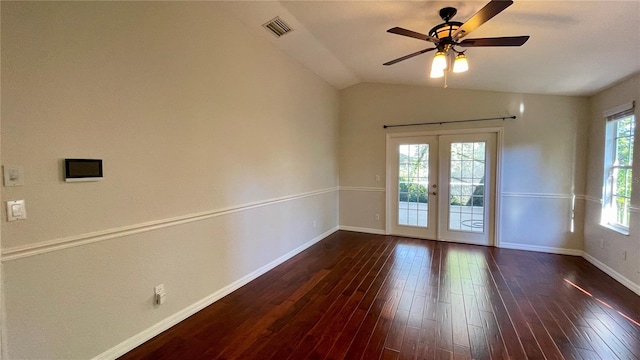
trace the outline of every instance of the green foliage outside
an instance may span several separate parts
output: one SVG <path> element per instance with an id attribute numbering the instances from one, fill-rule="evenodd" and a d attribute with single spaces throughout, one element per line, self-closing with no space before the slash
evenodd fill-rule
<path id="1" fill-rule="evenodd" d="M 614 166 L 618 166 L 622 167 L 614 170 L 615 181 L 613 191 L 613 198 L 617 212 L 616 215 L 616 221 L 622 225 L 629 226 L 628 200 L 631 196 L 632 185 L 633 181 L 631 165 L 633 160 L 633 146 L 635 127 L 635 120 L 633 115 L 618 120 L 616 128 L 616 140 L 615 159 Z"/>
<path id="2" fill-rule="evenodd" d="M 401 145 L 399 157 L 400 170 L 399 177 L 399 201 L 407 202 L 428 203 L 428 190 L 425 185 L 420 184 L 419 181 L 426 182 L 428 178 L 428 168 L 429 144 L 412 144 L 410 145 Z"/>
<path id="3" fill-rule="evenodd" d="M 399 187 L 399 201 L 407 202 L 411 202 L 428 203 L 428 196 L 426 187 L 422 185 L 415 183 L 408 183 L 401 177 Z"/>
<path id="4" fill-rule="evenodd" d="M 451 161 L 450 166 L 451 188 L 451 195 L 450 204 L 464 206 L 477 206 L 482 207 L 484 203 L 485 152 L 485 142 L 474 142 L 472 143 L 455 143 L 451 144 Z"/>
<path id="5" fill-rule="evenodd" d="M 465 183 L 469 185 L 451 188 L 450 205 L 467 206 L 484 206 L 484 159 L 485 145 L 482 141 L 477 143 L 460 143 L 452 144 L 451 155 L 451 182 Z M 399 201 L 407 202 L 428 203 L 428 189 L 425 184 L 428 178 L 429 144 L 424 144 L 400 145 L 399 164 Z M 469 181 L 477 182 L 479 178 L 480 184 L 475 186 L 471 192 Z"/>

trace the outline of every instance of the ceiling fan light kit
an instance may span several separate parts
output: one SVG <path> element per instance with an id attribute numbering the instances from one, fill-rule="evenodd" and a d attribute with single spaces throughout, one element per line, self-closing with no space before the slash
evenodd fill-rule
<path id="1" fill-rule="evenodd" d="M 438 51 L 434 57 L 431 68 L 430 74 L 430 78 L 440 78 L 444 76 L 444 72 L 450 69 L 449 64 L 449 58 L 446 56 L 449 54 L 443 51 Z M 452 52 L 456 54 L 455 59 L 453 63 L 453 67 L 452 71 L 455 73 L 459 73 L 468 71 L 469 67 L 467 58 L 464 52 L 458 52 L 452 49 Z"/>
<path id="2" fill-rule="evenodd" d="M 425 41 L 434 43 L 436 47 L 422 50 L 382 64 L 388 66 L 430 51 L 437 50 L 432 63 L 430 74 L 430 78 L 439 78 L 444 76 L 445 72 L 452 71 L 456 73 L 466 72 L 469 68 L 467 57 L 463 51 L 459 51 L 454 47 L 490 47 L 521 46 L 528 40 L 530 36 L 520 36 L 487 38 L 461 39 L 514 3 L 510 0 L 492 0 L 464 23 L 451 20 L 458 11 L 452 7 L 446 7 L 440 10 L 439 14 L 444 22 L 432 28 L 427 35 L 399 27 L 390 28 L 387 32 L 410 37 Z M 455 58 L 451 70 L 448 59 L 449 54 Z"/>

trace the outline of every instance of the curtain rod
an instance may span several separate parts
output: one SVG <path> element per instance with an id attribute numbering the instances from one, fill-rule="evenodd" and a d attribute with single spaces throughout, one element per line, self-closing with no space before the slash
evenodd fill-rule
<path id="1" fill-rule="evenodd" d="M 453 123 L 467 122 L 486 121 L 493 120 L 497 120 L 516 119 L 515 114 L 514 116 L 502 117 L 487 118 L 477 119 L 459 120 L 453 121 L 435 122 L 425 123 L 401 124 L 393 125 L 383 125 L 383 128 L 402 127 L 410 126 L 429 125 L 437 124 L 438 125 Z"/>

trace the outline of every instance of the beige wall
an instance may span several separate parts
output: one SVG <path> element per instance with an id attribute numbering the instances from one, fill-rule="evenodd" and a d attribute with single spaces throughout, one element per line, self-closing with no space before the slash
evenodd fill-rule
<path id="1" fill-rule="evenodd" d="M 501 245 L 536 250 L 558 250 L 573 253 L 582 249 L 582 229 L 581 216 L 577 217 L 575 232 L 570 232 L 571 196 L 577 194 L 576 211 L 582 212 L 584 190 L 586 134 L 589 104 L 587 98 L 522 94 L 378 84 L 360 84 L 341 91 L 340 124 L 340 226 L 385 231 L 384 214 L 379 221 L 375 221 L 375 212 L 385 213 L 385 195 L 381 190 L 385 188 L 385 145 L 386 133 L 488 127 L 504 127 L 504 138 L 502 160 L 502 185 L 500 191 L 503 212 L 500 216 Z M 433 122 L 495 117 L 517 115 L 515 120 L 384 129 L 383 124 L 395 124 Z M 523 113 L 519 112 L 521 103 L 524 107 Z M 380 175 L 380 181 L 376 181 L 376 175 Z"/>
<path id="2" fill-rule="evenodd" d="M 607 272 L 640 294 L 640 211 L 640 161 L 640 146 L 636 145 L 634 149 L 633 173 L 635 182 L 633 186 L 632 205 L 636 208 L 631 214 L 629 235 L 624 235 L 600 225 L 604 159 L 604 147 L 606 131 L 606 123 L 602 112 L 631 101 L 636 101 L 635 115 L 637 124 L 640 118 L 640 74 L 632 77 L 601 92 L 590 99 L 591 105 L 587 179 L 587 194 L 590 200 L 587 202 L 585 218 L 585 238 L 584 249 L 585 253 L 602 266 L 606 266 Z M 638 133 L 638 126 L 636 126 L 636 142 L 640 137 Z M 622 255 L 627 251 L 627 261 Z"/>
<path id="3" fill-rule="evenodd" d="M 2 2 L 2 165 L 23 165 L 26 180 L 24 187 L 2 188 L 2 200 L 26 199 L 28 220 L 2 224 L 4 328 L 8 358 L 90 358 L 208 298 L 290 255 L 337 228 L 338 198 L 338 91 L 264 41 L 256 38 L 214 2 L 157 3 L 109 2 Z M 104 180 L 91 183 L 64 183 L 60 160 L 69 157 L 104 159 Z M 167 303 L 157 309 L 152 306 L 153 287 L 162 282 L 167 290 Z"/>
<path id="4" fill-rule="evenodd" d="M 24 166 L 25 187 L 2 188 L 2 200 L 26 199 L 29 220 L 2 224 L 3 349 L 7 358 L 89 358 L 105 352 L 111 356 L 241 284 L 341 226 L 373 232 L 385 232 L 385 137 L 386 133 L 488 126 L 503 127 L 501 245 L 543 251 L 582 251 L 635 284 L 640 284 L 639 266 L 631 260 L 640 258 L 638 212 L 633 214 L 631 235 L 624 238 L 598 226 L 599 204 L 585 199 L 600 198 L 603 127 L 599 127 L 602 110 L 638 98 L 639 81 L 636 77 L 590 98 L 534 95 L 363 83 L 339 92 L 249 32 L 214 2 L 162 3 L 29 3 L 2 2 L 1 55 L 2 117 L 1 164 Z M 68 184 L 62 180 L 61 158 L 92 157 L 104 159 L 105 177 L 101 182 Z M 383 130 L 382 125 L 513 115 L 518 120 Z M 161 283 L 167 288 L 167 303 L 159 308 L 152 305 L 153 286 Z M 570 233 L 571 196 L 577 195 L 575 232 Z M 629 250 L 627 263 L 618 260 L 623 249 Z M 640 205 L 640 192 L 636 191 L 633 204 Z M 605 250 L 595 245 L 605 237 Z"/>

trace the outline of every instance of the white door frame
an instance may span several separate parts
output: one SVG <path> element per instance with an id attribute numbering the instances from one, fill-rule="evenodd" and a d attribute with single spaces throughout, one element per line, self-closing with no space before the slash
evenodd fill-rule
<path id="1" fill-rule="evenodd" d="M 402 224 L 404 225 L 397 224 L 398 227 L 404 228 L 403 235 L 411 237 L 436 239 L 434 238 L 438 238 L 438 200 L 435 196 L 435 190 L 439 191 L 439 189 L 432 189 L 430 185 L 439 183 L 438 175 L 438 171 L 429 171 L 428 185 L 426 195 L 429 200 L 427 206 L 427 222 L 425 226 Z M 419 136 L 393 137 L 388 139 L 388 148 L 395 153 L 400 145 L 409 144 L 428 144 L 429 148 L 428 157 L 428 169 L 438 168 L 439 159 L 437 155 L 439 151 L 437 136 L 429 136 L 421 135 Z M 392 172 L 397 175 L 389 177 L 387 183 L 387 199 L 399 193 L 397 191 L 399 183 L 398 170 L 398 155 L 387 159 L 388 162 L 387 167 L 393 169 Z M 399 206 L 388 206 L 386 213 L 387 219 L 398 219 L 399 210 Z M 388 221 L 387 232 L 397 235 L 396 221 Z"/>
<path id="2" fill-rule="evenodd" d="M 476 128 L 456 129 L 393 133 L 386 133 L 386 147 L 385 155 L 390 153 L 391 139 L 397 138 L 423 136 L 456 135 L 484 133 L 496 133 L 496 157 L 494 204 L 494 227 L 493 232 L 494 236 L 493 243 L 489 246 L 500 247 L 501 241 L 501 201 L 502 158 L 503 138 L 504 127 L 487 127 L 485 128 Z M 395 199 L 391 199 L 392 191 L 390 187 L 393 182 L 392 178 L 395 174 L 396 169 L 391 169 L 388 157 L 385 162 L 386 172 L 386 182 L 385 186 L 386 192 L 386 205 L 385 234 L 392 235 L 390 231 L 392 218 L 390 215 L 392 213 L 391 208 L 395 203 Z M 489 239 L 490 244 L 492 239 Z"/>

